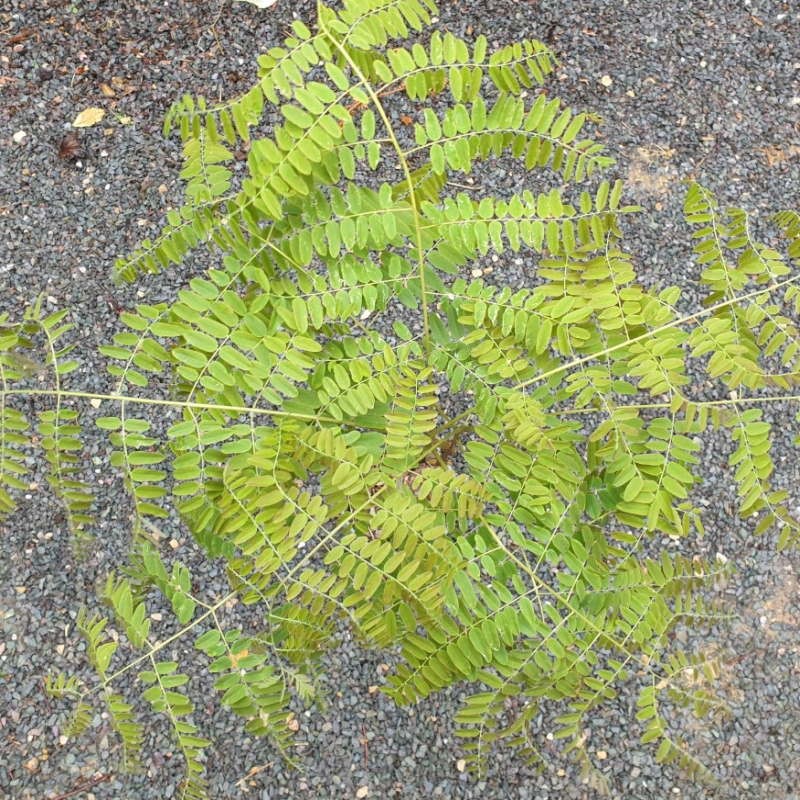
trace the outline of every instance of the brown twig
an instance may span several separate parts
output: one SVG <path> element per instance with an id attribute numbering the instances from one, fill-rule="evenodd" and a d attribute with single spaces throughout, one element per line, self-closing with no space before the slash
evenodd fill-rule
<path id="1" fill-rule="evenodd" d="M 240 789 L 247 792 L 247 781 L 251 779 L 263 771 L 269 768 L 274 764 L 270 761 L 262 765 L 257 765 L 250 768 L 246 775 L 237 780 L 235 785 Z"/>
<path id="2" fill-rule="evenodd" d="M 76 784 L 71 790 L 50 798 L 50 800 L 65 800 L 83 793 L 101 783 L 109 781 L 113 775 L 110 774 L 101 774 L 88 779 L 83 783 Z"/>
<path id="3" fill-rule="evenodd" d="M 225 4 L 221 2 L 217 13 L 215 17 L 208 27 L 208 32 L 211 32 L 214 37 L 217 46 L 220 52 L 225 52 L 216 30 L 216 25 L 219 21 L 225 7 Z"/>
<path id="4" fill-rule="evenodd" d="M 34 29 L 26 28 L 20 31 L 16 34 L 7 39 L 6 44 L 8 46 L 12 46 L 16 44 L 21 43 L 32 36 L 39 36 Z"/>
<path id="5" fill-rule="evenodd" d="M 361 732 L 360 743 L 362 744 L 364 753 L 364 765 L 366 769 L 368 766 L 369 755 L 368 740 L 366 733 L 365 727 L 362 723 L 361 728 Z"/>

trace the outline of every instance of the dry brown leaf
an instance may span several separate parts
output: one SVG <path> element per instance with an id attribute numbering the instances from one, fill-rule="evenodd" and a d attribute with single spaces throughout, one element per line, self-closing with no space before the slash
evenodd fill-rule
<path id="1" fill-rule="evenodd" d="M 20 43 L 24 41 L 35 34 L 35 30 L 28 28 L 23 29 L 16 34 L 7 39 L 6 44 L 8 46 L 12 46 Z"/>
<path id="2" fill-rule="evenodd" d="M 109 85 L 105 83 L 100 83 L 100 89 L 103 95 L 107 97 L 112 98 L 116 96 L 116 92 Z"/>
<path id="3" fill-rule="evenodd" d="M 58 151 L 59 157 L 68 161 L 78 157 L 81 148 L 79 138 L 75 133 L 71 132 L 65 135 L 59 144 Z"/>
<path id="4" fill-rule="evenodd" d="M 77 128 L 82 128 L 94 126 L 104 118 L 105 112 L 102 108 L 94 107 L 89 107 L 78 114 L 72 123 L 72 127 Z"/>
<path id="5" fill-rule="evenodd" d="M 767 165 L 770 167 L 783 163 L 799 155 L 800 155 L 800 146 L 796 145 L 792 145 L 783 149 L 776 146 L 767 146 L 760 149 L 760 152 L 764 155 Z"/>

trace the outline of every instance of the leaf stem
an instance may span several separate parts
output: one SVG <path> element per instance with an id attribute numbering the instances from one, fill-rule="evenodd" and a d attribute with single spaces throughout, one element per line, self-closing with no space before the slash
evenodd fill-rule
<path id="1" fill-rule="evenodd" d="M 699 408 L 703 407 L 732 405 L 731 406 L 790 401 L 800 401 L 800 394 L 785 395 L 761 397 L 728 398 L 706 401 L 698 401 L 686 400 L 688 405 Z M 671 402 L 664 401 L 655 403 L 628 404 L 616 405 L 615 410 L 633 409 L 670 408 Z M 552 411 L 548 412 L 558 415 L 568 415 L 588 413 L 596 413 L 600 409 L 588 407 L 586 408 L 576 408 Z"/>
<path id="2" fill-rule="evenodd" d="M 348 425 L 346 421 L 337 420 L 332 417 L 263 408 L 167 399 L 134 397 L 114 393 L 110 394 L 66 390 L 46 389 L 1 389 L 0 398 L 4 399 L 9 396 L 46 396 L 60 398 L 70 398 L 107 401 L 121 403 L 134 403 L 180 409 L 194 409 L 235 412 L 245 414 L 270 416 L 283 418 L 323 422 L 341 425 Z M 383 427 L 360 424 L 354 427 L 383 430 Z"/>
<path id="3" fill-rule="evenodd" d="M 678 318 L 630 339 L 623 341 L 597 352 L 575 359 L 520 383 L 512 388 L 516 389 L 522 389 L 570 369 L 627 347 L 632 344 L 652 337 L 661 332 L 701 318 L 710 315 L 716 311 L 729 306 L 775 290 L 795 282 L 800 278 L 800 274 L 757 290 L 722 301 L 707 308 L 686 316 Z"/>
<path id="4" fill-rule="evenodd" d="M 84 698 L 100 689 L 104 689 L 121 676 L 139 664 L 152 658 L 152 656 L 173 642 L 184 636 L 188 632 L 209 617 L 215 614 L 216 610 L 236 596 L 237 592 L 231 591 L 212 606 L 208 606 L 206 611 L 167 639 L 159 641 L 148 648 L 147 652 L 131 661 L 109 676 L 104 679 L 103 683 L 85 693 Z"/>
<path id="5" fill-rule="evenodd" d="M 423 324 L 423 343 L 426 353 L 430 353 L 431 346 L 425 270 L 425 260 L 423 252 L 419 205 L 410 169 L 404 152 L 395 133 L 392 123 L 382 104 L 378 93 L 341 43 L 327 28 L 323 20 L 323 15 L 318 14 L 320 28 L 347 62 L 354 74 L 363 85 L 383 122 L 403 172 L 408 190 L 410 203 L 414 221 Z"/>

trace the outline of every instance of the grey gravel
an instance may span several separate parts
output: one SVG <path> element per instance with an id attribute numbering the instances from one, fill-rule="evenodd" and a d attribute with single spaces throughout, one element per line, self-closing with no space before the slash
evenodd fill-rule
<path id="1" fill-rule="evenodd" d="M 160 138 L 161 118 L 170 102 L 183 91 L 228 95 L 249 84 L 257 52 L 277 42 L 293 14 L 307 19 L 314 3 L 281 0 L 267 12 L 244 3 L 2 0 L 0 17 L 0 310 L 16 314 L 40 292 L 47 308 L 72 308 L 82 366 L 72 384 L 99 391 L 110 385 L 94 351 L 117 327 L 117 307 L 169 296 L 185 269 L 120 290 L 108 278 L 115 257 L 155 231 L 166 209 L 179 201 L 179 148 Z M 440 26 L 463 36 L 484 34 L 497 45 L 524 34 L 545 39 L 563 56 L 553 89 L 574 107 L 593 109 L 605 119 L 601 131 L 643 213 L 625 224 L 645 284 L 684 284 L 686 308 L 696 304 L 689 234 L 681 220 L 681 180 L 695 176 L 719 194 L 721 202 L 743 204 L 763 219 L 770 210 L 800 206 L 800 16 L 796 3 L 751 1 L 443 0 Z M 660 767 L 639 740 L 631 694 L 626 693 L 590 721 L 588 750 L 608 754 L 596 762 L 615 798 L 800 798 L 800 559 L 796 553 L 776 554 L 774 537 L 753 538 L 751 526 L 735 517 L 735 494 L 725 462 L 731 444 L 717 436 L 706 443 L 699 501 L 707 507 L 706 539 L 681 544 L 689 553 L 724 554 L 739 570 L 717 593 L 736 619 L 687 638 L 687 648 L 721 647 L 730 653 L 720 685 L 733 713 L 728 720 L 691 725 L 682 732 L 693 750 L 721 778 L 719 787 L 698 786 L 672 767 Z M 128 506 L 121 486 L 102 469 L 109 445 L 95 433 L 86 443 L 87 468 L 103 491 L 95 547 L 87 562 L 72 558 L 63 521 L 34 462 L 29 500 L 2 528 L 0 570 L 0 798 L 51 798 L 80 789 L 82 780 L 99 773 L 109 778 L 76 796 L 146 800 L 173 796 L 180 765 L 165 724 L 148 725 L 144 771 L 131 777 L 117 771 L 118 744 L 104 715 L 98 712 L 86 737 L 62 744 L 64 708 L 41 693 L 43 675 L 60 669 L 89 676 L 73 628 L 78 605 L 95 605 L 96 582 L 122 558 L 128 538 Z M 450 720 L 464 689 L 454 689 L 409 709 L 398 709 L 369 687 L 381 684 L 386 654 L 365 654 L 347 641 L 324 662 L 328 711 L 299 709 L 302 771 L 289 771 L 265 743 L 251 740 L 231 716 L 199 701 L 195 719 L 217 743 L 210 758 L 212 796 L 219 798 L 351 798 L 365 785 L 371 798 L 589 798 L 595 794 L 543 734 L 533 733 L 552 760 L 541 774 L 522 765 L 508 752 L 497 752 L 488 776 L 479 782 L 461 773 Z M 797 491 L 800 469 L 793 446 L 795 407 L 770 408 L 781 447 L 776 484 Z M 225 590 L 219 566 L 204 561 L 172 520 L 163 528 L 210 596 Z M 78 132 L 79 151 L 72 161 L 58 158 L 58 147 L 78 111 L 98 104 L 109 112 L 101 125 Z M 529 261 L 495 264 L 495 280 L 520 284 Z M 516 179 L 500 164 L 481 177 L 493 189 Z M 198 664 L 194 698 L 210 697 L 209 682 Z"/>

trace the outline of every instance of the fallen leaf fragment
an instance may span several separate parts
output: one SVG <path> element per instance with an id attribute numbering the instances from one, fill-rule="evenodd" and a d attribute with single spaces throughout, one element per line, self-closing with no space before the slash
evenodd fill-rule
<path id="1" fill-rule="evenodd" d="M 268 762 L 264 764 L 251 767 L 247 774 L 241 778 L 236 782 L 236 786 L 246 792 L 247 791 L 246 784 L 255 785 L 250 779 L 272 766 L 272 762 Z"/>
<path id="2" fill-rule="evenodd" d="M 800 155 L 800 146 L 790 144 L 787 148 L 782 148 L 775 146 L 767 146 L 759 149 L 765 158 L 767 165 L 770 167 L 783 163 L 799 155 Z"/>
<path id="3" fill-rule="evenodd" d="M 80 152 L 80 142 L 77 136 L 73 131 L 65 135 L 59 144 L 58 151 L 59 157 L 68 161 L 77 157 Z"/>
<path id="4" fill-rule="evenodd" d="M 603 750 L 599 750 L 595 752 L 598 759 L 599 760 L 606 760 L 608 756 L 607 752 Z"/>
<path id="5" fill-rule="evenodd" d="M 6 45 L 10 46 L 21 43 L 31 36 L 33 36 L 35 32 L 33 29 L 27 28 L 20 31 L 6 40 Z"/>
<path id="6" fill-rule="evenodd" d="M 105 112 L 103 109 L 96 107 L 89 107 L 78 114 L 72 123 L 72 127 L 79 128 L 92 127 L 101 121 L 105 117 Z"/>
<path id="7" fill-rule="evenodd" d="M 116 96 L 116 92 L 109 85 L 105 83 L 101 83 L 100 88 L 103 95 L 107 97 L 112 98 Z"/>
<path id="8" fill-rule="evenodd" d="M 297 732 L 300 728 L 300 724 L 298 719 L 291 714 L 286 723 L 288 729 L 293 732 Z"/>
<path id="9" fill-rule="evenodd" d="M 91 398 L 89 401 L 90 405 L 94 408 L 99 408 L 102 402 L 103 401 L 99 398 Z"/>
<path id="10" fill-rule="evenodd" d="M 355 796 L 360 800 L 367 797 L 369 793 L 369 790 L 367 786 L 360 786 L 357 790 Z"/>
<path id="11" fill-rule="evenodd" d="M 599 79 L 599 83 L 606 88 L 610 87 L 613 83 L 613 79 L 608 75 L 604 75 Z"/>
<path id="12" fill-rule="evenodd" d="M 458 771 L 463 773 L 466 769 L 466 760 L 462 758 L 458 759 L 456 763 L 456 767 Z"/>

